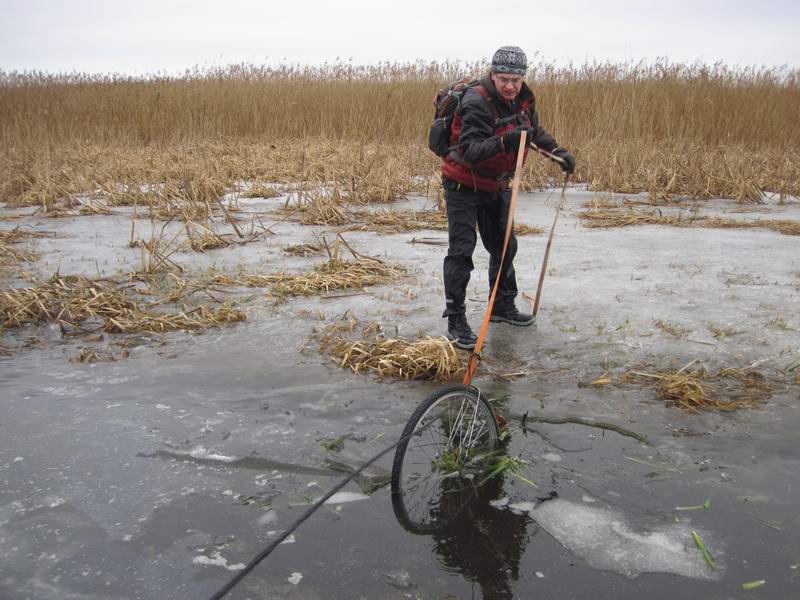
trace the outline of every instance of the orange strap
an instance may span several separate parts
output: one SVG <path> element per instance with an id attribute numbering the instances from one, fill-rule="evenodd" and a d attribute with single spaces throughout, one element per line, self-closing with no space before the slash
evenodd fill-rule
<path id="1" fill-rule="evenodd" d="M 505 256 L 513 227 L 513 219 L 520 185 L 522 164 L 524 159 L 527 132 L 524 128 L 521 132 L 513 183 L 511 200 L 506 224 L 503 248 L 496 278 L 483 318 L 474 350 L 468 362 L 463 381 L 463 386 L 469 386 L 476 370 L 480 359 L 480 352 L 485 339 L 493 306 L 498 288 Z"/>

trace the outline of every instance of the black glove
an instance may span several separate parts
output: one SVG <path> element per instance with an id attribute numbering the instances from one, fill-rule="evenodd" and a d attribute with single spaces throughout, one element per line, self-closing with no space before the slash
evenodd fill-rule
<path id="1" fill-rule="evenodd" d="M 527 128 L 521 126 L 503 134 L 501 139 L 504 151 L 508 153 L 515 152 L 517 151 L 520 143 L 521 132 L 527 129 Z M 531 130 L 528 130 L 528 141 L 530 141 L 530 136 Z"/>
<path id="2" fill-rule="evenodd" d="M 564 172 L 570 174 L 574 173 L 576 162 L 574 156 L 564 148 L 559 147 L 551 152 L 552 155 L 562 160 L 556 161 Z"/>

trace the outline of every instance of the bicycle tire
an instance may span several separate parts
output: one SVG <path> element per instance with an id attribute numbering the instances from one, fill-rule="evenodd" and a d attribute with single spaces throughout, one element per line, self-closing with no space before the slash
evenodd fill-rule
<path id="1" fill-rule="evenodd" d="M 391 488 L 395 513 L 402 526 L 414 533 L 432 532 L 458 513 L 475 490 L 475 484 L 464 471 L 472 461 L 485 454 L 491 454 L 500 447 L 500 434 L 493 408 L 476 387 L 459 385 L 451 385 L 433 392 L 418 406 L 407 422 L 402 434 L 403 441 L 396 449 L 392 467 Z"/>

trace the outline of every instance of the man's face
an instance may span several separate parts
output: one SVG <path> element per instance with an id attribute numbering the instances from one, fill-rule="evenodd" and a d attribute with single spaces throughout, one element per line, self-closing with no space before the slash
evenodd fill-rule
<path id="1" fill-rule="evenodd" d="M 520 92 L 523 81 L 523 77 L 519 75 L 507 73 L 499 73 L 491 72 L 491 79 L 502 98 L 509 101 L 513 101 Z"/>

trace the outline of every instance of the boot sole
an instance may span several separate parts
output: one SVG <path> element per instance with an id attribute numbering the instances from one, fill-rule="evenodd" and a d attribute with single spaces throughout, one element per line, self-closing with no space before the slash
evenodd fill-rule
<path id="1" fill-rule="evenodd" d="M 533 325 L 535 322 L 535 318 L 531 318 L 530 320 L 526 321 L 516 321 L 505 317 L 493 315 L 490 318 L 490 322 L 497 323 L 506 323 L 514 326 L 523 327 L 527 327 Z"/>
<path id="2" fill-rule="evenodd" d="M 468 350 L 472 350 L 475 348 L 477 340 L 473 342 L 463 342 L 458 339 L 448 334 L 448 339 L 452 340 L 455 346 L 461 349 Z"/>

